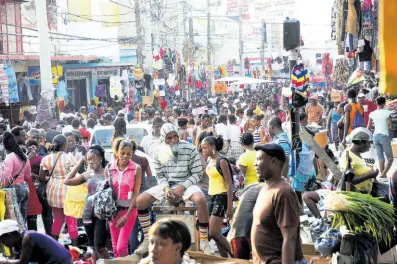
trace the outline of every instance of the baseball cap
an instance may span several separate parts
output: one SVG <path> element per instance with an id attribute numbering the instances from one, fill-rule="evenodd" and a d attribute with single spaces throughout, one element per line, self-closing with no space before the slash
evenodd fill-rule
<path id="1" fill-rule="evenodd" d="M 17 222 L 15 220 L 7 219 L 0 222 L 0 236 L 2 236 L 2 235 L 16 231 L 19 231 L 19 227 Z"/>

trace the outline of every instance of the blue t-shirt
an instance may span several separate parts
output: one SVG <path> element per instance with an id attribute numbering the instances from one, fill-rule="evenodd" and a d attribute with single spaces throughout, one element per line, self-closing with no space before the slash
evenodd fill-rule
<path id="1" fill-rule="evenodd" d="M 342 117 L 343 116 L 336 111 L 335 110 L 335 109 L 330 110 L 332 111 L 331 114 L 331 123 L 336 124 Z"/>
<path id="2" fill-rule="evenodd" d="M 292 149 L 290 141 L 288 136 L 286 132 L 283 132 L 278 135 L 273 137 L 273 143 L 276 144 L 280 145 L 284 150 L 286 157 L 289 161 L 289 175 L 287 176 L 294 177 L 295 175 L 295 155 L 292 155 Z"/>

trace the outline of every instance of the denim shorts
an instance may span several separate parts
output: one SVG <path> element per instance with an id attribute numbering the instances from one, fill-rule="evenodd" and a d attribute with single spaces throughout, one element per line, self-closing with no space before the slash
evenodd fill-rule
<path id="1" fill-rule="evenodd" d="M 375 134 L 373 140 L 374 140 L 374 144 L 377 155 L 378 160 L 382 161 L 385 160 L 384 155 L 385 154 L 388 161 L 394 160 L 393 155 L 391 143 L 391 139 L 389 136 L 381 134 Z"/>

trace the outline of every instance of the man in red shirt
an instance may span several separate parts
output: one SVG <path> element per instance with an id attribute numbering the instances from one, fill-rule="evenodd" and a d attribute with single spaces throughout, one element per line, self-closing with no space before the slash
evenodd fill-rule
<path id="1" fill-rule="evenodd" d="M 364 117 L 365 125 L 366 127 L 368 124 L 369 118 L 369 114 L 377 109 L 377 108 L 376 104 L 371 101 L 366 99 L 366 97 L 364 93 L 360 92 L 358 95 L 358 101 L 361 105 L 363 109 L 364 113 Z"/>

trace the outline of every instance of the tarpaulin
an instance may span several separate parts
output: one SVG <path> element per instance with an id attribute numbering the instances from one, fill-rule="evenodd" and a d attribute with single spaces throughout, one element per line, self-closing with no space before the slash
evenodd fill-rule
<path id="1" fill-rule="evenodd" d="M 380 4 L 379 17 L 379 31 L 380 37 L 379 41 L 380 49 L 380 59 L 381 69 L 380 74 L 381 80 L 379 90 L 380 93 L 389 93 L 397 96 L 397 51 L 396 47 L 397 39 L 397 34 L 395 34 L 395 28 L 397 24 L 397 1 L 393 0 L 383 0 L 378 4 Z"/>

